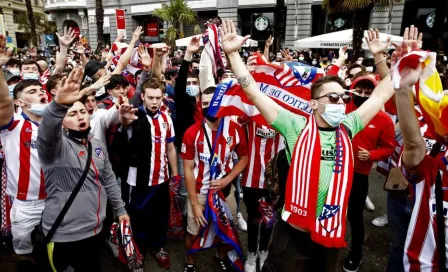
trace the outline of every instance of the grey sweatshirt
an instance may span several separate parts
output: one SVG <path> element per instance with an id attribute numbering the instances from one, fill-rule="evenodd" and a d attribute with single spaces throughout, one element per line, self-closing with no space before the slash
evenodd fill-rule
<path id="1" fill-rule="evenodd" d="M 45 208 L 43 212 L 42 225 L 45 235 L 47 234 L 78 182 L 85 168 L 88 154 L 87 147 L 75 139 L 69 138 L 62 130 L 62 121 L 69 108 L 52 101 L 44 112 L 43 119 L 39 127 L 37 141 L 36 143 L 40 161 L 44 172 L 46 191 L 48 196 L 45 201 Z M 83 185 L 51 241 L 56 242 L 68 242 L 81 240 L 99 234 L 102 229 L 106 213 L 106 205 L 108 197 L 116 215 L 120 216 L 126 214 L 125 205 L 121 197 L 121 193 L 108 158 L 106 147 L 91 135 L 90 140 L 92 147 L 92 161 L 88 175 Z"/>

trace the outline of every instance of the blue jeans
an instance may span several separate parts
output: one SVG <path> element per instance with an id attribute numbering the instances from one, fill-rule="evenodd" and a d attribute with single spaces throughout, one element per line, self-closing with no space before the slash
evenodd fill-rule
<path id="1" fill-rule="evenodd" d="M 404 271 L 403 259 L 404 253 L 404 247 L 407 234 L 408 227 L 412 211 L 412 206 L 406 197 L 400 196 L 395 196 L 388 192 L 387 201 L 387 210 L 388 222 L 391 234 L 391 240 L 389 250 L 389 258 L 386 272 L 399 272 Z"/>

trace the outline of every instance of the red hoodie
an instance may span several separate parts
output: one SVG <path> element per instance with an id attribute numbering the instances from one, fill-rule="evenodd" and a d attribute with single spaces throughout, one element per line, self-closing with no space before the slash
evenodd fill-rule
<path id="1" fill-rule="evenodd" d="M 391 156 L 394 150 L 396 144 L 395 142 L 394 125 L 389 115 L 382 111 L 380 111 L 369 123 L 366 127 L 353 138 L 352 143 L 355 160 L 354 161 L 354 171 L 358 173 L 367 175 L 369 174 L 374 162 L 385 159 Z M 360 161 L 358 158 L 359 146 L 370 151 L 370 157 L 368 161 Z"/>

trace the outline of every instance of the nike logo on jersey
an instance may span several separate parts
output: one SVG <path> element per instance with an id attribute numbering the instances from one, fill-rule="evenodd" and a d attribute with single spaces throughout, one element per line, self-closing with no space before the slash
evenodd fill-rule
<path id="1" fill-rule="evenodd" d="M 376 127 L 372 124 L 371 123 L 368 127 L 368 128 L 372 128 L 372 129 Z"/>

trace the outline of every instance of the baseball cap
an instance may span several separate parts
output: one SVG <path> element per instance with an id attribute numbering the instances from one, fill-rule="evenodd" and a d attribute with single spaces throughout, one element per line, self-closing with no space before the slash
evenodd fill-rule
<path id="1" fill-rule="evenodd" d="M 89 61 L 86 65 L 84 72 L 84 75 L 89 77 L 92 78 L 100 69 L 105 67 L 106 66 L 106 62 L 101 62 L 94 60 L 89 60 Z"/>
<path id="2" fill-rule="evenodd" d="M 376 80 L 371 76 L 365 75 L 367 76 L 360 76 L 355 79 L 352 83 L 351 87 L 349 88 L 354 89 L 359 82 L 364 81 L 368 81 L 373 84 L 374 88 L 375 87 L 378 85 L 378 81 Z"/>

